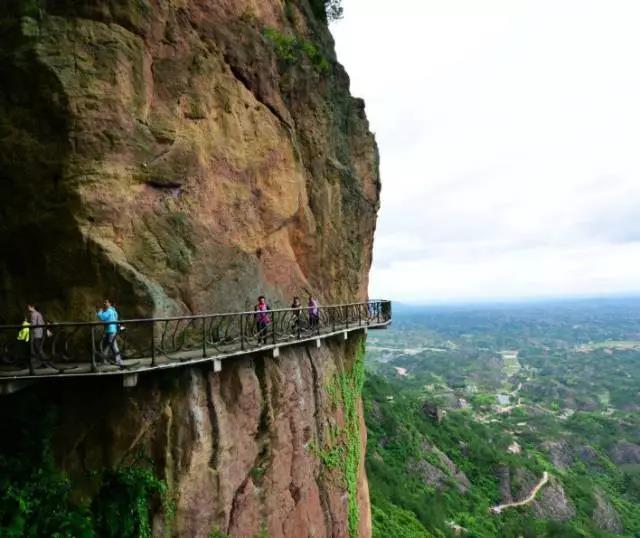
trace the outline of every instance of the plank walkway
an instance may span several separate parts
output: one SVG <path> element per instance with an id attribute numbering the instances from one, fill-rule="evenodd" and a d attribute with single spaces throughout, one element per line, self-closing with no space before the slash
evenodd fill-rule
<path id="1" fill-rule="evenodd" d="M 34 374 L 30 374 L 29 369 L 25 367 L 20 369 L 6 365 L 0 366 L 0 395 L 15 392 L 34 382 L 66 379 L 91 378 L 123 376 L 125 386 L 134 386 L 137 382 L 137 375 L 145 373 L 202 364 L 211 363 L 217 372 L 221 367 L 221 361 L 257 353 L 270 353 L 274 357 L 278 357 L 280 349 L 303 344 L 312 344 L 320 348 L 322 340 L 334 337 L 342 337 L 345 341 L 353 331 L 366 331 L 370 329 L 383 329 L 392 323 L 390 319 L 379 323 L 371 322 L 365 325 L 357 325 L 337 330 L 323 330 L 316 334 L 309 334 L 301 338 L 293 337 L 285 341 L 279 341 L 275 344 L 249 346 L 244 349 L 239 349 L 237 344 L 216 347 L 210 350 L 207 357 L 203 357 L 201 348 L 195 348 L 166 355 L 159 353 L 154 360 L 150 357 L 123 360 L 125 367 L 122 369 L 112 364 L 100 364 L 94 372 L 90 362 L 56 362 L 52 364 L 54 368 L 49 367 L 36 369 Z"/>

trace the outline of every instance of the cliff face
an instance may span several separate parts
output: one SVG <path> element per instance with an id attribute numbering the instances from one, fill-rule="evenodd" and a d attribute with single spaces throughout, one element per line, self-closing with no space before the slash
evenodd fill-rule
<path id="1" fill-rule="evenodd" d="M 307 1 L 255 0 L 97 0 L 90 2 L 66 0 L 8 1 L 1 14 L 0 109 L 0 251 L 9 254 L 0 260 L 0 302 L 7 306 L 3 316 L 15 316 L 26 300 L 39 302 L 53 319 L 86 318 L 103 295 L 111 296 L 126 316 L 246 308 L 261 291 L 284 306 L 293 294 L 310 289 L 326 302 L 365 297 L 379 189 L 376 147 L 365 117 L 363 101 L 350 97 L 346 73 L 335 60 L 332 39 L 322 18 Z"/>
<path id="2" fill-rule="evenodd" d="M 157 475 L 165 479 L 175 508 L 175 516 L 169 519 L 158 509 L 153 520 L 153 535 L 206 537 L 215 529 L 235 537 L 252 537 L 266 531 L 269 537 L 349 536 L 349 510 L 358 515 L 351 521 L 356 536 L 370 535 L 368 496 L 363 468 L 364 427 L 352 422 L 361 415 L 348 416 L 349 401 L 341 395 L 329 396 L 326 388 L 345 381 L 355 381 L 353 372 L 361 368 L 361 339 L 355 336 L 348 343 L 329 342 L 322 348 L 291 348 L 275 360 L 256 355 L 250 359 L 225 362 L 220 375 L 196 367 L 159 377 L 149 376 L 137 387 L 125 393 L 114 384 L 100 387 L 79 383 L 62 391 L 50 387 L 40 395 L 59 411 L 53 443 L 56 460 L 71 478 L 81 502 L 88 502 L 97 492 L 101 482 L 93 480 L 87 470 L 128 466 L 142 453 L 153 461 Z M 322 463 L 332 451 L 347 455 L 351 449 L 357 458 L 356 467 L 347 470 L 341 461 L 334 466 Z M 350 480 L 361 493 L 350 501 L 347 495 Z M 363 435 L 350 447 L 348 436 L 356 430 Z M 96 400 L 96 389 L 106 396 Z"/>
<path id="3" fill-rule="evenodd" d="M 35 301 L 51 320 L 91 319 L 96 304 L 107 295 L 117 304 L 123 317 L 232 310 L 250 308 L 259 292 L 269 296 L 271 306 L 287 306 L 292 295 L 312 291 L 325 303 L 365 299 L 379 192 L 377 149 L 365 116 L 363 101 L 350 97 L 347 75 L 336 61 L 332 39 L 321 14 L 322 2 L 267 0 L 7 0 L 0 9 L 0 299 L 3 322 L 18 322 L 25 301 Z M 14 396 L 2 414 L 21 408 L 21 399 L 35 398 L 42 410 L 56 409 L 53 448 L 56 464 L 69 475 L 76 500 L 87 505 L 99 492 L 100 482 L 88 477 L 146 458 L 166 484 L 176 512 L 171 519 L 154 509 L 153 535 L 208 536 L 214 528 L 234 536 L 337 536 L 370 535 L 368 493 L 362 463 L 365 443 L 360 398 L 362 338 L 353 336 L 349 342 L 329 342 L 321 348 L 292 347 L 276 359 L 259 355 L 225 362 L 221 375 L 199 368 L 143 378 L 139 386 L 126 392 L 116 383 L 86 383 L 39 386 Z"/>
<path id="4" fill-rule="evenodd" d="M 4 398 L 0 413 L 0 482 L 3 486 L 0 534 L 25 535 L 17 529 L 29 530 L 32 535 L 51 535 L 54 531 L 81 536 L 172 536 L 206 538 L 212 536 L 251 537 L 365 537 L 371 534 L 369 499 L 364 466 L 366 439 L 360 396 L 364 373 L 362 335 L 352 334 L 349 340 L 325 340 L 322 347 L 302 345 L 283 349 L 277 359 L 257 353 L 247 358 L 224 361 L 222 372 L 214 374 L 209 367 L 194 367 L 141 377 L 138 387 L 123 390 L 120 379 L 72 381 L 42 384 Z M 94 531 L 81 533 L 62 526 L 32 528 L 52 519 L 52 511 L 64 512 L 64 487 L 51 493 L 47 473 L 40 470 L 36 455 L 50 450 L 57 469 L 69 478 L 74 506 L 91 507 Z M 165 508 L 157 502 L 135 496 L 137 475 L 116 487 L 109 487 L 109 471 L 151 467 L 154 475 L 166 484 Z M 149 532 L 124 532 L 118 518 L 139 520 L 141 503 L 149 513 Z M 26 467 L 32 483 L 27 487 L 8 477 L 15 473 L 6 466 L 11 459 Z M 122 509 L 106 528 L 98 515 L 114 513 L 114 509 L 96 509 L 101 501 L 120 503 Z M 51 442 L 36 432 L 35 425 L 44 418 L 52 435 Z M 27 451 L 16 453 L 12 439 L 26 436 Z M 12 506 L 21 497 L 27 509 Z M 55 498 L 52 506 L 46 495 Z"/>

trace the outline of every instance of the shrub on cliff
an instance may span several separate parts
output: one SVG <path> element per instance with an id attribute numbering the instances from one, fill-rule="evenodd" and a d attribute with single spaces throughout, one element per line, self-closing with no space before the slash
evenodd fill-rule
<path id="1" fill-rule="evenodd" d="M 99 470 L 90 474 L 100 480 L 100 489 L 90 506 L 74 499 L 72 481 L 56 467 L 51 447 L 57 414 L 53 408 L 43 413 L 41 403 L 35 398 L 27 398 L 14 408 L 10 418 L 0 422 L 0 532 L 2 538 L 43 537 L 60 537 L 91 538 L 95 537 L 142 538 L 151 537 L 151 514 L 162 504 L 166 520 L 170 522 L 174 509 L 168 497 L 165 483 L 157 478 L 146 466 L 137 464 L 112 470 Z"/>
<path id="2" fill-rule="evenodd" d="M 316 71 L 320 73 L 328 71 L 330 64 L 326 58 L 313 43 L 295 36 L 284 35 L 274 28 L 266 28 L 263 33 L 265 37 L 271 44 L 277 57 L 280 61 L 290 65 L 297 64 L 306 58 Z"/>

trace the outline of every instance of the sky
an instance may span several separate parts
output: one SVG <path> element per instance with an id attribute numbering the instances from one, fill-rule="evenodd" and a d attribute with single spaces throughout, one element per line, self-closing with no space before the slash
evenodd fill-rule
<path id="1" fill-rule="evenodd" d="M 632 0 L 343 0 L 345 18 L 332 24 L 338 56 L 350 75 L 352 93 L 365 99 L 367 114 L 381 152 L 382 197 L 371 273 L 370 296 L 420 303 L 620 294 L 640 292 L 640 71 L 638 67 L 640 2 Z"/>

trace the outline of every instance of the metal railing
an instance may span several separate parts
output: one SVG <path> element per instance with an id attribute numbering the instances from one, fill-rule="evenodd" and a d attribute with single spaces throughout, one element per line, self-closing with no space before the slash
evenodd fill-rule
<path id="1" fill-rule="evenodd" d="M 248 353 L 261 349 L 280 346 L 365 327 L 384 327 L 391 322 L 391 301 L 373 300 L 368 302 L 320 306 L 316 317 L 308 307 L 267 310 L 268 323 L 260 323 L 259 315 L 256 311 L 117 321 L 116 341 L 123 361 L 122 365 L 115 364 L 115 357 L 105 338 L 106 328 L 114 322 L 68 322 L 26 327 L 33 336 L 35 329 L 43 328 L 41 348 L 34 351 L 31 343 L 19 340 L 18 335 L 25 327 L 21 325 L 0 325 L 0 379 L 19 379 L 141 371 L 183 364 L 194 363 Z"/>

